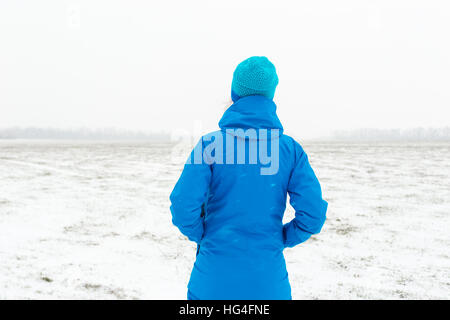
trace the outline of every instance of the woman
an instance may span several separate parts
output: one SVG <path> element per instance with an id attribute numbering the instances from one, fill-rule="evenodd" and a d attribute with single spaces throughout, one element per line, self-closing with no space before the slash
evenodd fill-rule
<path id="1" fill-rule="evenodd" d="M 202 137 L 192 153 L 170 197 L 173 222 L 185 236 L 197 243 L 197 255 L 188 286 L 188 299 L 291 299 L 291 291 L 283 251 L 287 247 L 292 247 L 305 241 L 313 234 L 319 233 L 326 218 L 327 202 L 322 199 L 321 187 L 300 144 L 283 133 L 283 128 L 276 114 L 276 106 L 273 99 L 278 80 L 274 65 L 265 57 L 251 57 L 238 65 L 233 75 L 231 96 L 234 103 L 227 109 L 219 123 L 220 130 Z M 293 220 L 283 226 L 282 220 L 286 205 L 287 194 L 296 213 Z"/>

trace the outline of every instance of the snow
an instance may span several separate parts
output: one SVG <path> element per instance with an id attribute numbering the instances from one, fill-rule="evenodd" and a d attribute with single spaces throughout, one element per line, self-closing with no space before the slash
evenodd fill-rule
<path id="1" fill-rule="evenodd" d="M 3 140 L 0 144 L 0 299 L 186 299 L 186 286 L 195 256 L 195 245 L 187 240 L 171 223 L 168 196 L 182 169 L 182 165 L 171 161 L 172 145 L 137 142 L 98 142 Z M 314 236 L 307 242 L 285 252 L 294 299 L 450 299 L 449 219 L 450 213 L 450 143 L 364 143 L 310 142 L 303 145 L 322 184 L 325 199 L 329 202 L 328 218 L 321 234 Z M 294 216 L 290 207 L 286 213 L 285 222 Z"/>

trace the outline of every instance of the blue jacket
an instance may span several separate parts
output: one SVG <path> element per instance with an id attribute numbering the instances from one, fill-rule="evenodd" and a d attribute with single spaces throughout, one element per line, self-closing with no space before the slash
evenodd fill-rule
<path id="1" fill-rule="evenodd" d="M 191 295 L 201 299 L 291 299 L 291 291 L 283 251 L 287 247 L 292 247 L 305 241 L 313 234 L 319 233 L 326 218 L 327 202 L 322 199 L 321 187 L 308 161 L 308 157 L 300 145 L 292 138 L 283 134 L 283 128 L 276 114 L 276 105 L 272 100 L 258 95 L 242 97 L 226 110 L 219 124 L 221 130 L 204 136 L 193 150 L 181 175 L 170 196 L 172 220 L 182 233 L 198 244 L 196 261 L 193 268 L 188 286 Z M 234 145 L 243 140 L 247 151 L 245 164 L 237 162 L 237 151 L 230 152 L 231 144 L 223 143 L 223 155 L 217 150 L 209 154 L 218 158 L 213 162 L 207 159 L 195 160 L 195 153 L 205 151 L 219 137 L 226 139 L 230 135 L 227 130 L 236 128 L 247 129 L 278 129 L 279 135 L 257 136 L 258 143 L 277 142 L 279 147 L 279 164 L 276 174 L 261 174 L 261 168 L 268 165 L 260 163 L 249 163 L 249 148 L 252 138 L 247 136 L 233 135 Z M 282 220 L 286 205 L 287 193 L 295 212 L 295 219 L 283 225 Z M 227 156 L 236 160 L 233 165 L 217 159 L 227 160 Z"/>

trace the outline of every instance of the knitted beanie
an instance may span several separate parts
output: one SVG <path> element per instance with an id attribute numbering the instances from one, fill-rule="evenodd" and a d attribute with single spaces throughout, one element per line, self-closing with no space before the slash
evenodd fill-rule
<path id="1" fill-rule="evenodd" d="M 262 95 L 268 98 L 273 99 L 276 87 L 278 84 L 278 78 L 275 67 L 265 56 L 253 56 L 241 62 L 236 68 L 233 74 L 232 89 L 232 99 L 235 101 L 238 97 L 242 97 L 250 95 Z"/>

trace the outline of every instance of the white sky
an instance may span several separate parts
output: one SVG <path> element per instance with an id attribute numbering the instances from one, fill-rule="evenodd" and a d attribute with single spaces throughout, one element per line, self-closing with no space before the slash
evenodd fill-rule
<path id="1" fill-rule="evenodd" d="M 371 1 L 358 0 L 336 1 L 241 1 L 124 1 L 1 0 L 0 5 L 0 127 L 19 126 L 66 127 L 116 127 L 148 131 L 184 129 L 190 130 L 201 121 L 204 132 L 214 130 L 229 98 L 233 70 L 240 61 L 252 55 L 265 55 L 275 63 L 280 80 L 275 99 L 278 106 L 278 113 L 287 133 L 307 137 L 322 135 L 332 130 L 366 127 L 391 128 L 450 125 L 450 1 L 423 1 L 401 0 Z"/>

